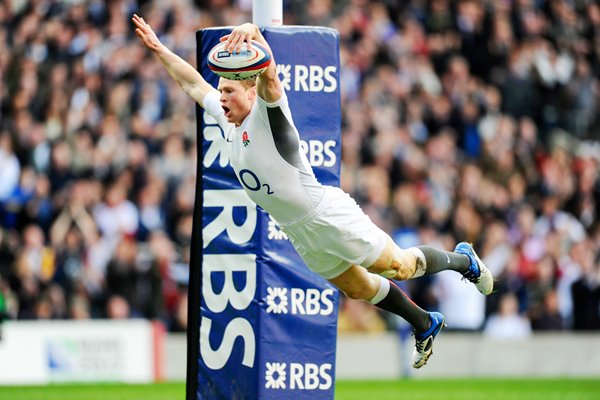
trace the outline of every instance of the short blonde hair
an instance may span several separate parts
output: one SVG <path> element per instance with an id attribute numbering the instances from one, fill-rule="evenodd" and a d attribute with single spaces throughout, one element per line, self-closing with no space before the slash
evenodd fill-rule
<path id="1" fill-rule="evenodd" d="M 252 77 L 238 81 L 247 89 L 249 89 L 255 86 L 256 86 L 257 78 L 257 76 L 253 76 L 255 77 Z"/>

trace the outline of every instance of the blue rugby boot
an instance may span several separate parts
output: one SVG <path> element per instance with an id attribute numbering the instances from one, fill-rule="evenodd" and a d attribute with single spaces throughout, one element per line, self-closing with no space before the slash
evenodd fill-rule
<path id="1" fill-rule="evenodd" d="M 475 252 L 471 244 L 466 242 L 462 242 L 456 245 L 454 252 L 456 253 L 463 254 L 469 257 L 470 261 L 470 265 L 467 272 L 463 273 L 463 277 L 473 283 L 482 294 L 487 295 L 491 294 L 493 290 L 493 277 L 491 273 Z"/>
<path id="2" fill-rule="evenodd" d="M 444 316 L 438 312 L 430 312 L 429 315 L 431 321 L 431 325 L 428 330 L 422 333 L 414 333 L 416 342 L 412 357 L 412 366 L 418 369 L 425 365 L 432 354 L 433 341 L 435 338 L 446 325 Z"/>

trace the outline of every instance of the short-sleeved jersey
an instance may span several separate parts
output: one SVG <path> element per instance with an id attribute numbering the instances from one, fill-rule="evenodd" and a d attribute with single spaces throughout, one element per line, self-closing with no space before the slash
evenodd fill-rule
<path id="1" fill-rule="evenodd" d="M 231 155 L 230 162 L 238 179 L 250 198 L 276 219 L 282 225 L 292 224 L 312 213 L 323 197 L 325 189 L 317 180 L 305 154 L 301 151 L 298 131 L 294 124 L 285 91 L 280 99 L 273 103 L 267 103 L 258 96 L 249 114 L 239 127 L 227 121 L 220 103 L 219 91 L 215 90 L 205 95 L 202 106 L 208 114 L 214 117 L 219 125 L 223 129 L 226 140 L 231 143 Z"/>

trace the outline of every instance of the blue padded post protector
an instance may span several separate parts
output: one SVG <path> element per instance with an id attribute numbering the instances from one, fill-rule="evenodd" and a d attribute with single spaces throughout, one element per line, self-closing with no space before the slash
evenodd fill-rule
<path id="1" fill-rule="evenodd" d="M 237 180 L 229 163 L 228 144 L 216 122 L 197 106 L 198 132 L 198 173 L 190 269 L 188 339 L 187 400 L 232 399 L 334 399 L 336 337 L 339 295 L 334 286 L 307 268 L 283 233 L 267 213 L 250 201 Z M 320 183 L 339 186 L 341 147 L 341 119 L 339 77 L 339 39 L 336 31 L 327 27 L 269 27 L 262 32 L 272 48 L 303 147 Z M 197 32 L 198 67 L 203 77 L 216 88 L 219 78 L 207 68 L 206 54 L 231 28 L 213 28 Z"/>

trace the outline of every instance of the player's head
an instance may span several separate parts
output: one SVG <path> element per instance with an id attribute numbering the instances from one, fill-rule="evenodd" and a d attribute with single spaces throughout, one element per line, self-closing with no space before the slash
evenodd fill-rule
<path id="1" fill-rule="evenodd" d="M 250 112 L 256 97 L 256 79 L 252 78 L 238 81 L 221 78 L 219 80 L 218 89 L 221 93 L 220 100 L 228 122 L 233 123 L 239 126 Z"/>

